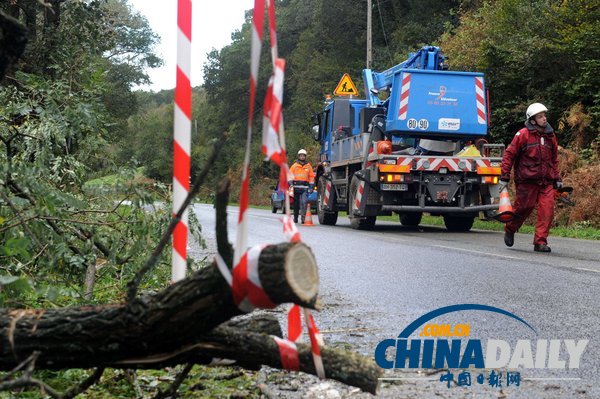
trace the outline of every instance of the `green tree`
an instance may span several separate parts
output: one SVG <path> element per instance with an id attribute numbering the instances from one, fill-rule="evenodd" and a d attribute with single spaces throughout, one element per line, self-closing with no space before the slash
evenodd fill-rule
<path id="1" fill-rule="evenodd" d="M 111 165 L 107 160 L 107 149 L 124 114 L 122 102 L 132 109 L 136 105 L 127 100 L 132 85 L 145 80 L 144 67 L 158 65 L 151 49 L 156 39 L 143 18 L 132 12 L 125 1 L 94 1 L 56 0 L 44 2 L 17 0 L 0 4 L 0 8 L 25 22 L 29 29 L 29 42 L 20 66 L 27 73 L 11 71 L 0 88 L 0 143 L 0 303 L 9 300 L 15 303 L 48 299 L 47 288 L 58 285 L 75 287 L 66 293 L 66 297 L 80 299 L 83 293 L 81 285 L 87 272 L 95 272 L 97 265 L 105 265 L 106 275 L 127 276 L 145 259 L 145 252 L 150 242 L 155 241 L 169 211 L 145 212 L 143 207 L 153 199 L 141 186 L 123 186 L 118 193 L 90 190 L 83 184 L 92 173 Z M 30 287 L 17 295 L 9 288 L 20 281 L 29 281 L 19 287 Z M 116 206 L 115 201 L 128 200 L 128 206 Z"/>
<path id="2" fill-rule="evenodd" d="M 105 128 L 107 115 L 100 97 L 105 87 L 100 82 L 89 81 L 89 87 L 76 93 L 71 92 L 68 84 L 61 80 L 51 80 L 19 73 L 15 76 L 21 84 L 19 88 L 10 86 L 0 88 L 0 100 L 4 105 L 0 111 L 0 139 L 3 148 L 0 154 L 0 268 L 0 276 L 23 277 L 31 279 L 26 286 L 32 289 L 18 292 L 1 290 L 0 303 L 10 300 L 13 306 L 28 300 L 57 300 L 56 295 L 46 296 L 49 287 L 78 285 L 82 284 L 87 271 L 99 264 L 105 265 L 108 273 L 128 273 L 144 259 L 143 249 L 158 235 L 157 227 L 164 223 L 165 212 L 145 213 L 141 207 L 152 199 L 136 187 L 124 188 L 124 195 L 133 202 L 128 208 L 115 207 L 114 196 L 101 192 L 88 193 L 83 190 L 89 163 L 103 152 L 98 150 L 105 145 Z M 70 299 L 83 297 L 83 288 L 76 288 L 65 295 Z M 7 280 L 13 284 L 20 280 Z"/>
<path id="3" fill-rule="evenodd" d="M 573 0 L 554 3 L 548 18 L 556 28 L 557 38 L 552 44 L 553 50 L 560 55 L 561 75 L 561 84 L 556 87 L 553 94 L 562 99 L 561 108 L 566 109 L 565 126 L 569 128 L 570 137 L 578 149 L 589 146 L 592 141 L 596 141 L 596 151 L 599 151 L 600 139 L 600 93 L 598 89 L 600 85 L 600 77 L 598 73 L 600 69 L 600 1 L 596 0 L 590 1 Z"/>
<path id="4" fill-rule="evenodd" d="M 486 79 L 491 96 L 491 109 L 492 135 L 495 140 L 509 141 L 515 131 L 522 127 L 526 106 L 533 102 L 542 102 L 550 108 L 550 118 L 555 121 L 560 115 L 560 98 L 551 95 L 560 86 L 556 78 L 561 72 L 561 64 L 559 54 L 553 49 L 552 44 L 557 37 L 553 26 L 547 22 L 550 9 L 550 2 L 545 0 L 532 1 L 514 0 L 502 0 L 493 2 L 485 2 L 483 6 L 462 15 L 460 25 L 455 29 L 451 30 L 442 37 L 441 44 L 445 52 L 449 55 L 452 69 L 465 70 L 478 70 L 486 73 Z"/>

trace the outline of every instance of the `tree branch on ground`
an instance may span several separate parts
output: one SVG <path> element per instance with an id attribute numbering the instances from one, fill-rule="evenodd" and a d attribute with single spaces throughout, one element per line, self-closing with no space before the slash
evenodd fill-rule
<path id="1" fill-rule="evenodd" d="M 184 368 L 177 376 L 175 380 L 169 387 L 169 388 L 164 391 L 158 392 L 154 397 L 154 399 L 165 399 L 175 397 L 178 390 L 181 385 L 185 379 L 191 371 L 195 363 L 188 363 Z"/>

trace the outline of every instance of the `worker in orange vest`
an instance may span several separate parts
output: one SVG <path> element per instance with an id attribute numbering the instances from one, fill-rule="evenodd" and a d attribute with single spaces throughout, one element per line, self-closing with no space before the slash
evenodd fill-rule
<path id="1" fill-rule="evenodd" d="M 301 213 L 301 222 L 304 223 L 305 219 L 306 208 L 308 200 L 308 194 L 312 193 L 314 186 L 314 172 L 311 165 L 306 161 L 307 153 L 305 149 L 300 149 L 297 154 L 297 161 L 291 166 L 290 171 L 293 176 L 293 181 L 289 182 L 290 187 L 293 187 L 294 199 L 294 222 L 298 223 L 298 214 Z"/>

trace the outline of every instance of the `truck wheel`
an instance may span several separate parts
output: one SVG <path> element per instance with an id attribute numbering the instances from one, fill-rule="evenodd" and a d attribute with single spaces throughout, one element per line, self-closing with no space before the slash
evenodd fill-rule
<path id="1" fill-rule="evenodd" d="M 276 206 L 273 200 L 271 200 L 271 209 L 272 213 L 277 213 L 278 208 Z"/>
<path id="2" fill-rule="evenodd" d="M 351 228 L 359 230 L 371 230 L 375 227 L 376 221 L 376 216 L 361 217 L 357 217 L 353 216 L 352 209 L 352 205 L 356 196 L 358 189 L 359 184 L 359 180 L 357 177 L 353 176 L 350 187 L 348 198 L 348 215 L 350 222 Z"/>
<path id="3" fill-rule="evenodd" d="M 400 222 L 403 226 L 414 227 L 418 226 L 420 224 L 422 217 L 422 213 L 408 213 L 404 214 L 400 214 L 399 217 Z"/>
<path id="4" fill-rule="evenodd" d="M 323 225 L 335 225 L 337 221 L 338 215 L 338 211 L 326 211 L 324 208 L 325 191 L 326 185 L 326 181 L 324 178 L 320 178 L 318 182 L 317 191 L 317 212 L 319 223 Z M 330 201 L 335 201 L 335 191 L 332 186 L 330 194 Z"/>
<path id="5" fill-rule="evenodd" d="M 444 215 L 444 222 L 446 227 L 448 231 L 463 232 L 468 232 L 472 228 L 474 221 L 474 217 L 470 216 L 465 217 L 465 216 Z"/>

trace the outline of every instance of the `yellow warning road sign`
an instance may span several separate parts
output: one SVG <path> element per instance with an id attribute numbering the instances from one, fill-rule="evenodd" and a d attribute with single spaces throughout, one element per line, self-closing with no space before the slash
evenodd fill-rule
<path id="1" fill-rule="evenodd" d="M 336 95 L 346 96 L 350 95 L 354 96 L 358 96 L 358 91 L 352 80 L 348 74 L 344 73 L 343 77 L 342 77 L 334 91 L 335 96 Z"/>

